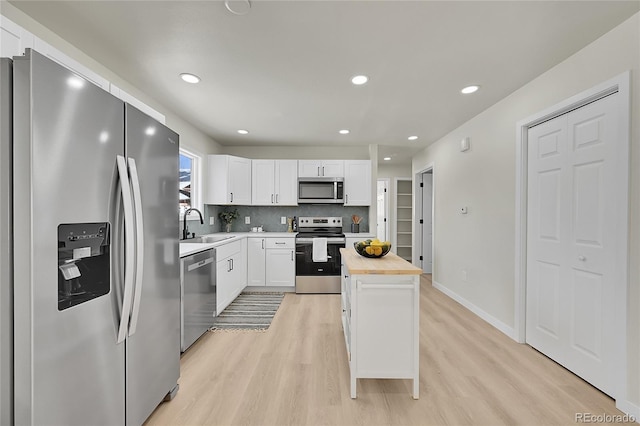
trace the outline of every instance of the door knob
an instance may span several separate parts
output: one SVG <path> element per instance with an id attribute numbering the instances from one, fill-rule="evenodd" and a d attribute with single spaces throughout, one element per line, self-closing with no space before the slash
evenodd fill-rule
<path id="1" fill-rule="evenodd" d="M 587 260 L 586 259 L 586 257 L 581 255 L 579 257 L 578 255 L 578 260 L 583 261 Z"/>

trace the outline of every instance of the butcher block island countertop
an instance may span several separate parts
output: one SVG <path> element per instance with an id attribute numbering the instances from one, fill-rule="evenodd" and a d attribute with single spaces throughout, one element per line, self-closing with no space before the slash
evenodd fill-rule
<path id="1" fill-rule="evenodd" d="M 341 288 L 342 322 L 350 370 L 351 397 L 356 398 L 357 379 L 411 379 L 413 383 L 409 390 L 415 400 L 419 398 L 419 306 L 421 269 L 392 253 L 380 258 L 366 258 L 358 254 L 354 248 L 341 248 L 342 268 Z"/>
<path id="2" fill-rule="evenodd" d="M 381 258 L 367 258 L 360 255 L 356 252 L 354 248 L 345 248 L 340 249 L 343 262 L 346 266 L 350 274 L 373 274 L 396 275 L 420 275 L 423 271 L 395 254 L 391 252 Z"/>

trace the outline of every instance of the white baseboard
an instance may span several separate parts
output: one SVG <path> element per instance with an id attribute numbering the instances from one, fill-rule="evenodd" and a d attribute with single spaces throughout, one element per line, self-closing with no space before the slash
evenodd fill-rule
<path id="1" fill-rule="evenodd" d="M 434 287 L 443 293 L 459 303 L 485 321 L 512 339 L 516 341 L 515 331 L 513 328 L 505 324 L 473 304 L 456 293 L 452 291 L 436 281 L 432 281 Z"/>
<path id="2" fill-rule="evenodd" d="M 639 422 L 640 418 L 640 406 L 634 404 L 629 401 L 625 400 L 624 401 L 616 400 L 616 408 L 634 418 L 635 422 Z"/>

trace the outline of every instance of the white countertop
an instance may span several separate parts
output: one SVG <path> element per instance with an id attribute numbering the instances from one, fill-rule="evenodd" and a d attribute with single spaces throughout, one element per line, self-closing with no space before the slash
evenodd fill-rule
<path id="1" fill-rule="evenodd" d="M 233 242 L 245 237 L 281 238 L 295 238 L 296 233 L 280 232 L 233 232 L 229 233 L 222 232 L 216 233 L 199 235 L 198 237 L 230 236 L 231 238 L 212 243 L 199 243 L 189 242 L 192 240 L 180 240 L 180 258 L 184 257 L 203 251 L 221 246 L 225 244 Z"/>

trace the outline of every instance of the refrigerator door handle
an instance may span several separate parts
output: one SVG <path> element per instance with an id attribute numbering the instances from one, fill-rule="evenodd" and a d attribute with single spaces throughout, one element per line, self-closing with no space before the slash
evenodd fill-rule
<path id="1" fill-rule="evenodd" d="M 124 214 L 125 244 L 124 292 L 117 340 L 117 344 L 123 342 L 126 338 L 131 309 L 134 279 L 133 272 L 133 267 L 135 259 L 134 220 L 134 216 L 131 191 L 125 158 L 117 155 L 116 159 L 121 191 Z"/>
<path id="2" fill-rule="evenodd" d="M 131 181 L 132 190 L 135 214 L 135 242 L 136 246 L 135 267 L 135 295 L 133 299 L 133 307 L 128 336 L 132 336 L 136 331 L 139 314 L 142 291 L 144 264 L 144 222 L 142 208 L 141 191 L 136 164 L 134 158 L 128 158 L 128 164 Z"/>

